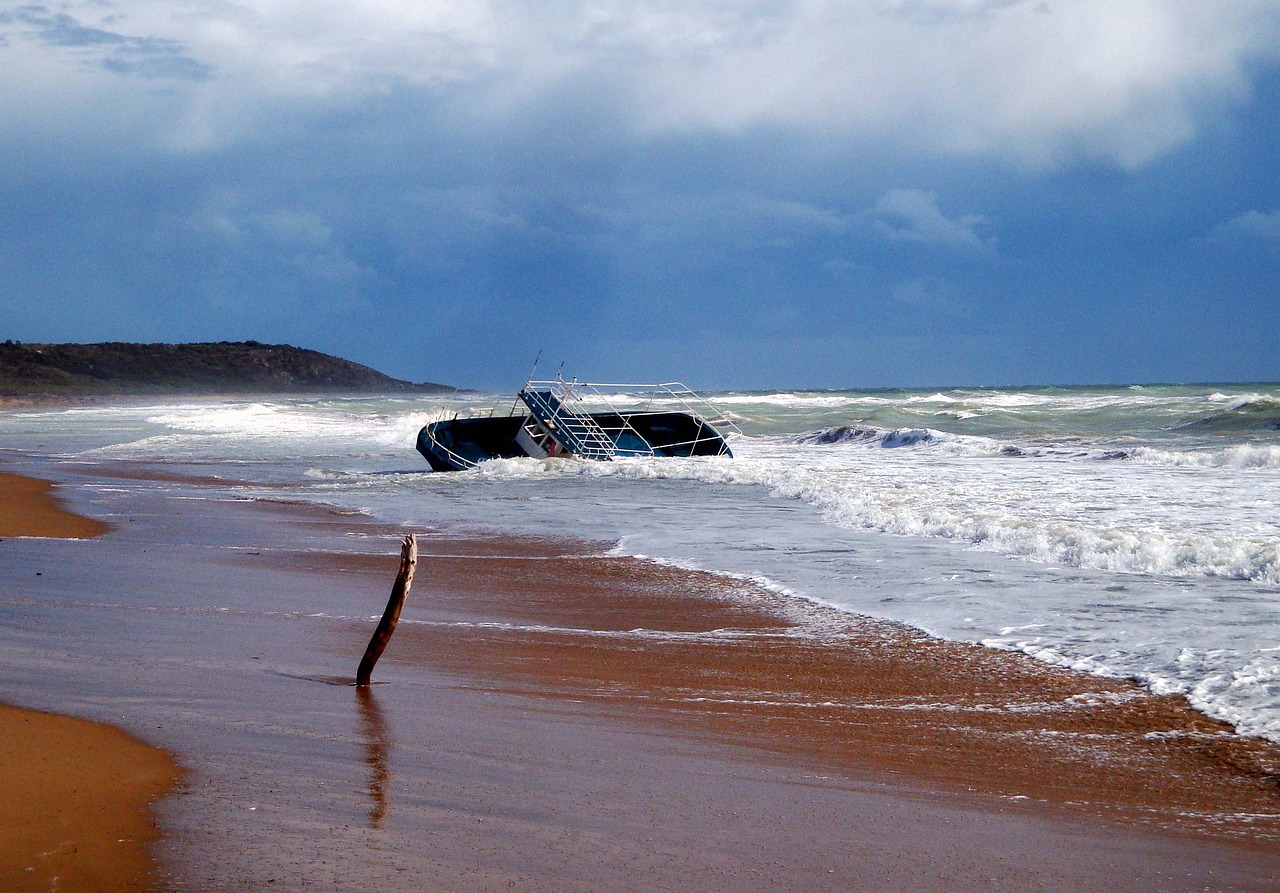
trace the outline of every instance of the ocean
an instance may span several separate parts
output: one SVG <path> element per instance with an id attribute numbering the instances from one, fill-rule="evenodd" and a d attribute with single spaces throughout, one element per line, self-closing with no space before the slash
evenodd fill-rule
<path id="1" fill-rule="evenodd" d="M 917 627 L 939 637 L 1022 651 L 1044 661 L 1104 676 L 1133 678 L 1157 693 L 1181 693 L 1200 711 L 1233 724 L 1240 733 L 1280 741 L 1280 384 L 717 393 L 709 401 L 740 429 L 730 437 L 733 459 L 497 460 L 465 473 L 433 474 L 413 446 L 422 424 L 458 413 L 509 412 L 513 395 L 186 399 L 14 410 L 0 414 L 0 449 L 77 466 L 132 466 L 159 474 L 145 486 L 183 490 L 182 476 L 222 479 L 227 499 L 288 499 L 345 507 L 406 528 L 483 530 L 587 538 L 609 552 L 749 578 L 786 595 Z M 95 483 L 88 500 L 106 517 L 129 482 Z M 429 592 L 429 569 L 418 584 Z"/>

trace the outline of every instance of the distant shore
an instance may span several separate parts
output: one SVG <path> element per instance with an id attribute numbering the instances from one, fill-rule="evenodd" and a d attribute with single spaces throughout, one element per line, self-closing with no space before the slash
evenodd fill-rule
<path id="1" fill-rule="evenodd" d="M 416 383 L 392 377 L 367 366 L 323 353 L 286 344 L 264 344 L 259 342 L 139 343 L 118 342 L 26 344 L 9 340 L 0 343 L 0 400 L 39 401 L 60 398 L 73 400 L 98 396 L 151 396 L 205 394 L 436 394 L 457 392 L 453 387 L 432 382 Z"/>
<path id="2" fill-rule="evenodd" d="M 911 630 L 794 602 L 735 580 L 604 555 L 597 544 L 439 530 L 420 530 L 420 571 L 400 628 L 365 693 L 334 685 L 358 660 L 394 573 L 397 529 L 319 507 L 226 499 L 216 482 L 162 479 L 154 492 L 134 469 L 98 469 L 110 485 L 137 488 L 124 506 L 131 521 L 100 541 L 28 540 L 0 569 L 0 583 L 52 562 L 64 570 L 8 604 L 17 626 L 56 655 L 66 680 L 33 669 L 46 702 L 65 690 L 128 703 L 192 769 L 191 789 L 167 801 L 159 887 L 257 889 L 495 889 L 976 890 L 1268 890 L 1280 883 L 1280 830 L 1274 746 L 1233 735 L 1174 697 L 1155 697 L 1130 684 L 1057 670 L 1020 655 L 933 640 Z M 199 566 L 189 597 L 173 587 L 172 563 Z M 85 646 L 49 638 L 61 624 L 93 631 Z M 136 682 L 132 651 L 155 651 L 144 685 Z"/>
<path id="3" fill-rule="evenodd" d="M 0 704 L 0 816 L 0 878 L 6 891 L 132 891 L 146 888 L 154 867 L 146 849 L 157 833 L 147 807 L 174 787 L 179 769 L 170 755 L 108 725 Z M 88 538 L 109 531 L 109 525 L 65 510 L 53 494 L 51 481 L 0 472 L 0 537 Z"/>

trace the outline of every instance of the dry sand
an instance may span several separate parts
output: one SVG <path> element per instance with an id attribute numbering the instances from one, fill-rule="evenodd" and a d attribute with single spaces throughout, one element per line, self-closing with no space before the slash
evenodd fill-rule
<path id="1" fill-rule="evenodd" d="M 0 705 L 0 839 L 0 889 L 7 891 L 138 891 L 148 889 L 152 866 L 146 846 L 157 834 L 147 806 L 173 788 L 178 770 L 171 756 L 113 727 L 88 721 Z"/>
<path id="2" fill-rule="evenodd" d="M 0 472 L 0 537 L 32 536 L 39 537 L 82 538 L 100 536 L 111 528 L 105 523 L 67 511 L 53 493 L 54 485 L 52 481 Z"/>
<path id="3" fill-rule="evenodd" d="M 112 726 L 0 704 L 0 843 L 0 888 L 9 891 L 130 891 L 147 889 L 152 866 L 145 849 L 157 833 L 146 807 L 173 787 L 179 770 L 169 754 L 147 745 Z M 96 536 L 109 529 L 106 524 L 65 511 L 51 494 L 52 482 L 0 472 L 0 535 L 76 538 Z"/>

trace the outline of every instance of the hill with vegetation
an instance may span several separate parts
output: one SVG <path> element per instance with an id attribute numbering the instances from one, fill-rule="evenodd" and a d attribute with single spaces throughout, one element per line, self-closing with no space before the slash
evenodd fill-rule
<path id="1" fill-rule="evenodd" d="M 107 343 L 85 344 L 35 344 L 7 341 L 0 344 L 0 395 L 15 397 L 176 394 L 295 393 L 450 393 L 457 389 L 434 383 L 414 383 L 392 378 L 369 367 L 311 350 L 285 345 L 267 345 L 255 341 L 172 344 Z"/>

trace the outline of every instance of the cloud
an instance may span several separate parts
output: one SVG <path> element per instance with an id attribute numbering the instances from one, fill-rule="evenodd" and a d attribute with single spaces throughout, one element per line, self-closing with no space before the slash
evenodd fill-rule
<path id="1" fill-rule="evenodd" d="M 337 315 L 356 307 L 368 306 L 370 296 L 389 281 L 375 265 L 357 258 L 338 226 L 319 211 L 277 206 L 266 200 L 232 190 L 208 195 L 188 214 L 166 217 L 157 228 L 157 252 L 172 257 L 197 259 L 194 264 L 206 264 L 202 272 L 188 271 L 190 281 L 223 308 L 242 307 L 251 313 L 287 313 L 306 307 L 310 313 Z"/>
<path id="2" fill-rule="evenodd" d="M 595 238 L 619 255 L 659 249 L 685 255 L 716 252 L 756 252 L 840 238 L 850 231 L 850 219 L 839 210 L 801 201 L 780 199 L 749 191 L 685 192 L 650 190 L 639 192 L 623 191 L 609 196 L 607 202 L 597 198 L 574 209 L 585 230 L 593 231 Z"/>
<path id="3" fill-rule="evenodd" d="M 558 61 L 557 72 L 616 84 L 625 95 L 637 126 L 650 131 L 706 129 L 735 135 L 757 128 L 797 128 L 943 155 L 992 155 L 1040 168 L 1089 157 L 1134 168 L 1188 141 L 1219 104 L 1244 98 L 1252 64 L 1276 59 L 1280 9 L 1264 0 L 1227 0 L 1208 5 L 1177 0 L 998 0 L 866 0 L 843 3 L 752 3 L 739 8 L 717 3 L 571 4 L 562 9 L 595 12 L 588 30 L 552 16 L 545 26 L 565 29 L 566 37 L 544 36 L 543 55 L 531 53 L 530 71 Z"/>
<path id="4" fill-rule="evenodd" d="M 84 24 L 67 12 L 55 12 L 43 5 L 27 5 L 0 12 L 0 26 L 14 26 L 17 33 L 26 35 L 49 47 L 69 50 L 113 73 L 154 79 L 205 80 L 213 69 L 188 55 L 181 41 L 151 36 L 136 36 Z"/>
<path id="5" fill-rule="evenodd" d="M 894 301 L 903 306 L 919 313 L 928 313 L 936 316 L 955 317 L 961 316 L 964 308 L 955 295 L 953 286 L 945 280 L 915 277 L 901 281 L 893 287 L 891 294 Z"/>
<path id="6" fill-rule="evenodd" d="M 872 228 L 888 241 L 911 242 L 927 246 L 977 254 L 990 254 L 995 252 L 995 240 L 982 237 L 976 230 L 988 222 L 984 217 L 977 215 L 966 215 L 953 218 L 946 217 L 938 207 L 936 194 L 918 189 L 893 189 L 883 195 L 866 214 L 872 219 Z"/>
<path id="7" fill-rule="evenodd" d="M 1273 245 L 1280 245 L 1280 210 L 1268 212 L 1251 210 L 1215 226 L 1209 235 L 1209 240 L 1223 243 L 1260 242 Z"/>
<path id="8" fill-rule="evenodd" d="M 0 40 L 26 39 L 122 75 L 190 82 L 183 107 L 172 119 L 176 144 L 192 150 L 271 132 L 282 117 L 272 111 L 302 99 L 341 115 L 354 108 L 372 109 L 407 91 L 424 94 L 456 124 L 500 128 L 549 107 L 577 106 L 582 129 L 616 128 L 641 139 L 693 132 L 740 136 L 762 130 L 799 130 L 822 140 L 873 144 L 928 155 L 993 157 L 1033 167 L 1053 167 L 1086 158 L 1135 168 L 1187 142 L 1224 106 L 1245 100 L 1256 68 L 1280 60 L 1280 6 L 1269 0 L 854 0 L 838 4 L 800 0 L 568 0 L 564 3 L 431 0 L 410 4 L 388 0 L 320 0 L 302 5 L 250 0 L 228 5 L 194 0 L 101 0 L 93 5 L 18 6 L 0 15 Z M 63 78 L 42 87 L 51 95 L 76 89 Z"/>

